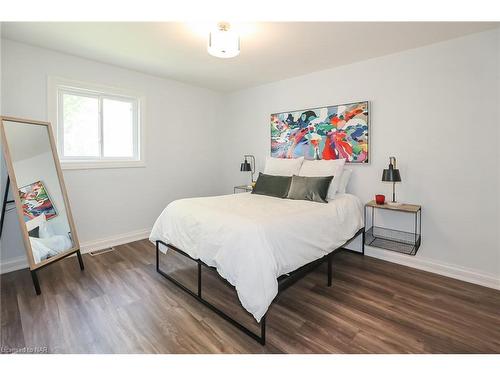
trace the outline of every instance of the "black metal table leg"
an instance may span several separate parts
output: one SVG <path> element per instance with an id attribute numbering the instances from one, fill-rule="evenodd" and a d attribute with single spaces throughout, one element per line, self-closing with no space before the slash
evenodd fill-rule
<path id="1" fill-rule="evenodd" d="M 82 256 L 80 250 L 79 250 L 76 252 L 80 268 L 83 272 L 84 269 L 84 265 Z"/>
<path id="2" fill-rule="evenodd" d="M 366 228 L 368 228 L 367 223 L 367 208 L 365 205 L 363 212 L 364 210 L 364 227 L 362 233 L 362 247 L 361 245 L 362 252 L 363 257 L 365 253 L 365 242 L 366 236 L 365 238 Z M 372 220 L 372 227 L 373 225 L 373 218 Z"/>
<path id="3" fill-rule="evenodd" d="M 420 207 L 419 214 L 419 247 L 421 246 L 422 238 L 422 217 L 421 219 L 422 214 L 422 210 Z"/>
<path id="4" fill-rule="evenodd" d="M 364 228 L 363 227 L 362 238 L 362 254 L 364 257 L 365 253 L 365 233 L 366 233 Z"/>
<path id="5" fill-rule="evenodd" d="M 419 211 L 415 212 L 414 220 L 415 218 L 414 225 L 414 243 L 417 244 L 417 229 L 418 212 Z"/>
<path id="6" fill-rule="evenodd" d="M 367 225 L 366 219 L 367 217 L 367 208 L 365 205 L 363 215 L 364 216 L 363 220 L 364 218 L 363 222 L 364 220 L 364 226 L 366 229 Z"/>
<path id="7" fill-rule="evenodd" d="M 371 227 L 373 228 L 375 227 L 374 222 L 374 216 L 375 208 L 373 207 L 371 207 Z"/>
<path id="8" fill-rule="evenodd" d="M 39 282 L 38 277 L 36 272 L 37 272 L 36 270 L 32 270 L 30 271 L 32 278 L 35 289 L 37 295 L 40 295 L 41 293 L 41 291 Z"/>

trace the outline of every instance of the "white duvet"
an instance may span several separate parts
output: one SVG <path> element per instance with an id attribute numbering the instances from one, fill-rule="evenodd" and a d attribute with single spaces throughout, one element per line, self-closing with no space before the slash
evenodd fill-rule
<path id="1" fill-rule="evenodd" d="M 39 263 L 44 260 L 48 258 L 59 254 L 69 249 L 74 245 L 68 236 L 60 235 L 53 235 L 53 236 L 42 238 L 29 237 L 32 249 L 33 258 L 35 263 Z"/>
<path id="2" fill-rule="evenodd" d="M 363 226 L 362 205 L 358 198 L 349 194 L 339 194 L 327 204 L 308 201 L 283 199 L 248 193 L 210 197 L 183 199 L 172 202 L 164 210 L 155 223 L 150 236 L 152 242 L 159 240 L 177 247 L 196 259 L 200 259 L 208 265 L 216 267 L 218 273 L 235 287 L 239 298 L 244 308 L 258 321 L 262 318 L 278 292 L 277 278 L 323 256 L 342 245 L 349 239 Z M 160 245 L 161 252 L 166 252 L 166 247 Z"/>

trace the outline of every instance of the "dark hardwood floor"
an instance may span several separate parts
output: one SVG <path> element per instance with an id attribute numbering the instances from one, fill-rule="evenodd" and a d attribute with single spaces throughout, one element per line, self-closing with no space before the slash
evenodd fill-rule
<path id="1" fill-rule="evenodd" d="M 96 256 L 84 255 L 86 270 L 80 273 L 76 258 L 68 258 L 38 272 L 43 294 L 36 297 L 28 270 L 17 271 L 1 276 L 1 348 L 46 347 L 52 353 L 500 353 L 500 291 L 490 289 L 375 259 L 346 252 L 336 254 L 334 260 L 334 283 L 329 289 L 326 285 L 326 265 L 322 266 L 283 293 L 269 310 L 267 321 L 267 346 L 261 346 L 155 272 L 155 254 L 153 245 L 145 240 L 117 247 L 116 251 Z M 212 271 L 204 271 L 204 297 L 256 328 L 250 316 L 242 310 L 232 289 L 225 285 Z M 195 266 L 171 252 L 162 258 L 162 269 L 172 272 L 185 283 L 195 287 Z"/>

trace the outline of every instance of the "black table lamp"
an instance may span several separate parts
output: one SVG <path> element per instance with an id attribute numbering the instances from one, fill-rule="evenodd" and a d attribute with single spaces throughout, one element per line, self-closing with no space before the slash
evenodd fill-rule
<path id="1" fill-rule="evenodd" d="M 255 157 L 252 155 L 244 155 L 244 161 L 240 166 L 240 171 L 245 172 L 251 172 L 251 181 L 253 185 L 254 180 L 253 176 L 255 171 Z M 250 159 L 251 163 L 247 160 Z"/>
<path id="2" fill-rule="evenodd" d="M 401 182 L 401 178 L 400 173 L 398 169 L 396 169 L 396 158 L 392 156 L 390 158 L 390 163 L 388 169 L 383 169 L 382 181 L 387 182 L 392 182 L 393 184 L 393 193 L 392 202 L 388 202 L 388 204 L 393 205 L 398 205 L 402 204 L 396 201 L 395 194 L 395 183 L 397 182 Z"/>

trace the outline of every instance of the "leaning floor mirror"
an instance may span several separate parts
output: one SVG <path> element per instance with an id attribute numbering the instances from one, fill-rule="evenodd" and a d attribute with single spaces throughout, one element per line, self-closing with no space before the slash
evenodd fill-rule
<path id="1" fill-rule="evenodd" d="M 84 269 L 83 261 L 81 256 L 77 234 L 71 211 L 50 123 L 9 117 L 1 117 L 0 133 L 8 174 L 2 205 L 1 229 L 3 229 L 6 205 L 10 203 L 15 203 L 29 266 L 37 295 L 41 293 L 37 272 L 41 268 L 68 256 L 76 253 L 80 268 Z M 9 186 L 13 197 L 13 202 L 8 201 Z"/>

